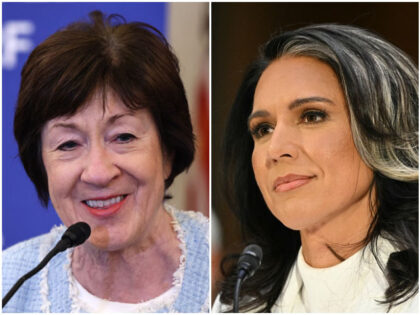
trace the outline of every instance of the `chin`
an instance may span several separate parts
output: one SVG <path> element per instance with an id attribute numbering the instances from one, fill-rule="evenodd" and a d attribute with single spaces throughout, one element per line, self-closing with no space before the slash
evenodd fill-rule
<path id="1" fill-rule="evenodd" d="M 271 212 L 274 214 L 274 215 L 283 225 L 292 230 L 299 231 L 304 229 L 308 227 L 310 224 L 307 219 L 309 214 L 305 213 L 305 211 L 300 211 L 300 209 L 284 209 L 284 208 L 280 211 Z"/>
<path id="2" fill-rule="evenodd" d="M 281 221 L 283 225 L 292 230 L 299 231 L 303 229 L 303 226 L 301 221 L 289 220 L 280 220 L 280 223 Z"/>
<path id="3" fill-rule="evenodd" d="M 126 242 L 118 237 L 114 236 L 106 226 L 98 226 L 93 229 L 91 235 L 89 239 L 89 243 L 99 250 L 113 251 L 122 249 L 126 247 Z"/>
<path id="4" fill-rule="evenodd" d="M 113 252 L 123 250 L 126 248 L 127 248 L 127 244 L 126 244 L 123 242 L 113 242 L 111 243 L 101 239 L 96 239 L 94 240 L 89 242 L 90 244 L 98 250 L 106 252 Z"/>

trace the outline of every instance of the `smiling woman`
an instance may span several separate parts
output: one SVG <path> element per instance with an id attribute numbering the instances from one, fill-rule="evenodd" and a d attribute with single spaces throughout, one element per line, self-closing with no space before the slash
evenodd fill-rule
<path id="1" fill-rule="evenodd" d="M 106 17 L 99 11 L 90 13 L 90 21 L 74 23 L 55 33 L 34 49 L 24 67 L 14 123 L 14 130 L 23 166 L 36 187 L 41 202 L 46 206 L 50 200 L 64 225 L 48 233 L 10 247 L 3 254 L 3 292 L 7 292 L 17 279 L 36 265 L 60 239 L 65 227 L 80 221 L 86 222 L 91 228 L 91 235 L 86 243 L 66 253 L 61 253 L 39 274 L 29 280 L 2 310 L 8 312 L 202 312 L 208 311 L 208 220 L 197 212 L 177 210 L 163 201 L 169 197 L 164 194 L 177 175 L 189 167 L 194 157 L 194 137 L 185 92 L 179 74 L 178 61 L 162 34 L 152 26 L 140 22 L 126 23 L 122 17 L 114 15 Z"/>
<path id="2" fill-rule="evenodd" d="M 224 156 L 225 191 L 231 208 L 240 219 L 246 243 L 259 243 L 264 253 L 260 269 L 242 285 L 240 305 L 241 311 L 284 312 L 398 312 L 417 311 L 418 305 L 418 72 L 414 65 L 400 50 L 368 31 L 349 26 L 327 24 L 310 26 L 278 35 L 266 43 L 259 58 L 247 71 L 232 108 L 225 135 Z M 232 311 L 237 274 L 236 268 L 225 268 L 221 293 L 215 303 L 214 311 Z"/>
<path id="3" fill-rule="evenodd" d="M 47 122 L 42 131 L 42 156 L 48 178 L 48 189 L 51 200 L 59 216 L 67 227 L 77 221 L 89 222 L 93 231 L 90 243 L 96 247 L 112 250 L 118 250 L 128 247 L 132 244 L 140 244 L 145 235 L 151 235 L 157 231 L 166 231 L 160 227 L 169 223 L 163 210 L 162 197 L 164 193 L 164 182 L 169 176 L 171 169 L 171 159 L 167 156 L 163 156 L 158 132 L 148 109 L 128 110 L 123 102 L 113 93 L 107 92 L 104 112 L 103 97 L 95 93 L 79 112 L 69 117 L 58 117 Z"/>

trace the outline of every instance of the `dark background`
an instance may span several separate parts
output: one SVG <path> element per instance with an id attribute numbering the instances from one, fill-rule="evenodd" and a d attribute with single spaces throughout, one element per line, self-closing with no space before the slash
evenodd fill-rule
<path id="1" fill-rule="evenodd" d="M 232 104 L 246 68 L 257 56 L 259 46 L 269 39 L 271 35 L 281 30 L 292 30 L 310 24 L 327 23 L 349 24 L 365 28 L 378 34 L 404 51 L 418 64 L 418 3 L 212 3 L 212 12 L 212 121 L 212 224 L 216 224 L 216 217 L 220 223 L 220 232 L 215 236 L 221 241 L 221 250 L 217 251 L 214 240 L 212 246 L 215 250 L 213 256 L 213 278 L 219 276 L 217 271 L 220 257 L 228 252 L 241 251 L 240 242 L 240 231 L 236 218 L 231 214 L 224 201 L 218 184 L 222 176 L 219 163 L 221 159 L 221 139 L 231 104 Z M 213 299 L 217 291 L 213 290 Z"/>

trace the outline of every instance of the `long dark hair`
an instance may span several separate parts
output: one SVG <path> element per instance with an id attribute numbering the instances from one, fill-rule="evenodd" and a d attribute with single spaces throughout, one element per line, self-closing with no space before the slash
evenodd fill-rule
<path id="1" fill-rule="evenodd" d="M 226 128 L 223 147 L 224 152 L 223 171 L 225 175 L 224 188 L 229 205 L 240 221 L 245 243 L 258 243 L 263 249 L 264 257 L 261 267 L 252 278 L 248 279 L 242 286 L 240 310 L 245 311 L 254 310 L 269 312 L 283 290 L 290 271 L 295 262 L 301 244 L 299 232 L 286 227 L 272 215 L 265 202 L 255 180 L 251 162 L 253 140 L 247 128 L 247 120 L 252 110 L 254 93 L 260 76 L 271 62 L 284 55 L 313 57 L 326 63 L 333 69 L 342 87 L 348 107 L 354 144 L 363 160 L 375 173 L 370 193 L 373 218 L 367 234 L 361 244 L 367 245 L 382 268 L 389 285 L 385 293 L 385 300 L 379 302 L 388 304 L 389 309 L 409 299 L 418 292 L 418 71 L 406 55 L 397 48 L 374 34 L 355 27 L 329 24 L 309 26 L 275 36 L 262 47 L 259 58 L 248 69 L 235 99 Z M 222 268 L 225 278 L 221 285 L 221 303 L 232 304 L 235 281 L 235 268 Z M 385 263 L 380 261 L 377 251 L 378 236 L 387 239 L 397 250 Z"/>

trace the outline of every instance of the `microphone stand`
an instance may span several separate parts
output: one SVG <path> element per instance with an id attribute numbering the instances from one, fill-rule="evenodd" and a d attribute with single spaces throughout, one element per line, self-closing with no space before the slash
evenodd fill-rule
<path id="1" fill-rule="evenodd" d="M 237 279 L 234 291 L 234 298 L 233 313 L 239 313 L 239 300 L 240 290 L 243 278 L 244 278 L 243 276 L 239 275 Z M 245 273 L 243 269 L 242 269 L 238 272 L 241 274 L 242 272 L 245 276 Z"/>
<path id="2" fill-rule="evenodd" d="M 239 298 L 241 285 L 244 280 L 253 276 L 256 270 L 260 267 L 263 255 L 261 247 L 255 244 L 251 244 L 246 247 L 239 258 L 237 266 L 237 278 L 235 287 L 234 291 L 233 310 L 234 314 L 239 312 Z"/>

